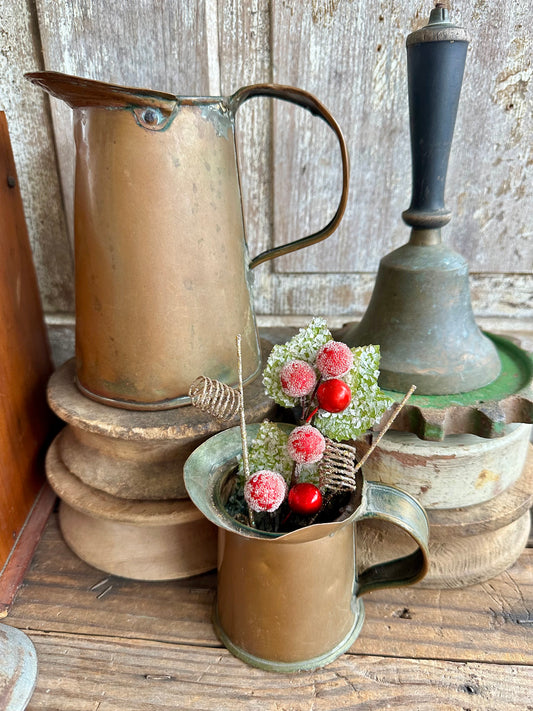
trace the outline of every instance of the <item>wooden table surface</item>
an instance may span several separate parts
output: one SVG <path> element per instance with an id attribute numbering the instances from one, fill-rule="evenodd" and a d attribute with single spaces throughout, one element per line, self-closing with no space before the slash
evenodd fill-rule
<path id="1" fill-rule="evenodd" d="M 4 622 L 27 632 L 37 650 L 40 676 L 28 710 L 73 711 L 207 710 L 332 711 L 336 709 L 465 710 L 533 710 L 533 548 L 529 546 L 511 569 L 487 582 L 460 590 L 426 590 L 415 587 L 378 591 L 365 596 L 366 621 L 362 633 L 349 652 L 319 671 L 284 675 L 255 670 L 236 659 L 217 641 L 210 620 L 216 582 L 215 572 L 182 581 L 148 583 L 128 580 L 104 574 L 80 561 L 63 542 L 54 513 L 47 525 L 22 586 Z"/>

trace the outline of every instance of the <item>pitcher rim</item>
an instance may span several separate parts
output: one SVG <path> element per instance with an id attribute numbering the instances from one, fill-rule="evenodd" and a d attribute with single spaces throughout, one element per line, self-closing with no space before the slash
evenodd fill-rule
<path id="1" fill-rule="evenodd" d="M 224 474 L 228 473 L 231 467 L 236 465 L 241 446 L 240 427 L 236 426 L 222 431 L 210 437 L 196 448 L 188 457 L 183 468 L 185 486 L 192 501 L 210 521 L 225 531 L 251 539 L 276 542 L 299 543 L 298 539 L 292 542 L 292 538 L 306 537 L 305 531 L 312 532 L 320 532 L 320 537 L 308 534 L 310 543 L 315 538 L 323 537 L 353 522 L 365 507 L 366 483 L 362 471 L 357 494 L 358 502 L 354 509 L 346 518 L 312 524 L 287 532 L 272 532 L 260 530 L 239 522 L 230 515 L 219 503 L 216 489 L 222 476 L 221 467 L 225 468 Z M 200 461 L 204 453 L 217 449 L 218 444 L 223 454 L 217 461 L 205 465 Z M 259 422 L 246 425 L 247 433 L 253 437 L 259 428 Z M 199 483 L 194 475 L 201 468 L 205 470 L 205 480 Z M 295 428 L 295 424 L 276 422 L 278 426 L 289 429 Z"/>

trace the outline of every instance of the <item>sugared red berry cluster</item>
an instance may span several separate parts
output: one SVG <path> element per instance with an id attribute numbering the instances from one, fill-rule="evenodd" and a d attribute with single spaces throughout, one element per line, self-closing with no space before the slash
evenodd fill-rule
<path id="1" fill-rule="evenodd" d="M 244 492 L 244 496 L 250 508 L 256 512 L 277 510 L 284 500 L 287 492 L 287 485 L 282 475 L 272 470 L 260 470 L 249 477 L 245 483 Z"/>
<path id="2" fill-rule="evenodd" d="M 280 372 L 280 380 L 283 391 L 289 396 L 303 398 L 310 395 L 311 402 L 315 397 L 320 408 L 331 413 L 338 413 L 344 411 L 351 401 L 351 390 L 347 383 L 341 379 L 350 369 L 353 363 L 353 353 L 347 345 L 338 341 L 329 341 L 319 349 L 315 359 L 315 367 L 305 361 L 295 359 L 288 362 L 283 366 Z"/>
<path id="3" fill-rule="evenodd" d="M 345 388 L 351 391 L 344 381 L 340 380 L 350 369 L 353 363 L 353 353 L 347 345 L 338 341 L 329 341 L 319 349 L 315 359 L 315 367 L 303 360 L 293 359 L 284 364 L 280 371 L 280 380 L 283 391 L 291 397 L 303 397 L 314 394 L 317 382 L 322 381 L 318 386 L 317 397 L 322 408 L 330 412 L 339 412 L 349 404 L 349 400 L 339 411 L 338 407 L 346 400 Z M 332 394 L 336 388 L 343 392 L 339 402 L 334 401 L 336 397 Z M 321 389 L 324 394 L 321 399 L 318 393 Z M 321 387 L 330 382 L 329 388 Z M 336 409 L 330 409 L 331 405 Z"/>
<path id="4" fill-rule="evenodd" d="M 353 365 L 353 353 L 347 345 L 338 341 L 328 341 L 318 351 L 313 365 L 301 359 L 292 359 L 285 363 L 280 371 L 280 381 L 282 389 L 287 395 L 301 399 L 303 407 L 302 414 L 305 424 L 293 429 L 287 441 L 287 453 L 294 463 L 295 473 L 298 466 L 317 463 L 322 458 L 326 445 L 326 441 L 320 430 L 309 423 L 319 409 L 332 413 L 339 413 L 345 410 L 351 402 L 352 394 L 349 385 L 342 379 Z M 285 498 L 287 487 L 282 476 L 273 471 L 263 470 L 252 475 L 246 483 L 244 494 L 246 501 L 253 511 L 274 511 L 282 504 Z M 295 482 L 288 493 L 289 508 L 298 514 L 311 515 L 319 511 L 322 504 L 322 494 L 314 484 L 307 482 L 298 482 L 295 475 Z"/>

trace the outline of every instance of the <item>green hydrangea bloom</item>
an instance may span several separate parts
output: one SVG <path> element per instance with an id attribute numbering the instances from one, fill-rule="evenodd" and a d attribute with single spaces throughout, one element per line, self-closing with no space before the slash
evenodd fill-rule
<path id="1" fill-rule="evenodd" d="M 303 360 L 313 365 L 318 351 L 324 344 L 333 339 L 325 320 L 317 317 L 312 320 L 308 326 L 302 329 L 291 339 L 287 343 L 274 345 L 263 373 L 263 383 L 265 387 L 266 394 L 281 406 L 289 408 L 298 404 L 299 398 L 291 397 L 284 392 L 281 386 L 280 377 L 281 368 L 288 362 L 295 359 Z"/>
<path id="2" fill-rule="evenodd" d="M 250 473 L 265 469 L 269 469 L 279 473 L 288 481 L 290 480 L 293 464 L 287 453 L 287 446 L 288 434 L 280 429 L 276 424 L 265 420 L 260 426 L 256 438 L 250 443 L 248 457 L 249 461 Z"/>
<path id="3" fill-rule="evenodd" d="M 373 345 L 351 348 L 354 355 L 354 361 L 350 370 L 343 378 L 349 386 L 352 392 L 352 400 L 346 409 L 339 413 L 330 413 L 320 409 L 313 421 L 313 425 L 319 429 L 324 436 L 336 441 L 341 441 L 355 439 L 373 426 L 393 403 L 391 399 L 386 397 L 378 385 L 380 352 L 379 346 Z"/>
<path id="4" fill-rule="evenodd" d="M 262 469 L 270 469 L 281 474 L 289 485 L 291 479 L 294 463 L 287 453 L 287 447 L 288 433 L 281 429 L 274 423 L 265 420 L 260 426 L 256 438 L 250 443 L 248 456 L 250 472 L 253 473 Z M 297 472 L 298 481 L 318 484 L 318 464 L 298 465 Z M 243 475 L 241 459 L 240 466 L 240 474 Z"/>
<path id="5" fill-rule="evenodd" d="M 348 407 L 340 413 L 330 413 L 320 409 L 311 422 L 325 436 L 336 441 L 342 441 L 355 439 L 372 427 L 393 403 L 392 399 L 387 398 L 377 383 L 379 372 L 380 350 L 378 345 L 369 345 L 350 349 L 354 355 L 354 361 L 350 370 L 342 379 L 346 381 L 352 392 L 352 400 Z M 300 404 L 300 398 L 292 397 L 286 394 L 281 387 L 280 372 L 284 365 L 294 359 L 304 360 L 314 367 L 317 353 L 322 346 L 333 338 L 323 318 L 314 318 L 308 326 L 302 329 L 284 345 L 274 345 L 263 373 L 263 382 L 266 394 L 281 406 L 290 408 Z M 313 478 L 314 469 L 301 471 L 301 480 Z"/>

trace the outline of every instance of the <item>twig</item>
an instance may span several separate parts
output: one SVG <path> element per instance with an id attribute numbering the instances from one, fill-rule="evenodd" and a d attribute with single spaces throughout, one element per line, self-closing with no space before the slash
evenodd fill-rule
<path id="1" fill-rule="evenodd" d="M 240 425 L 242 452 L 243 469 L 245 480 L 246 482 L 250 476 L 248 449 L 246 431 L 246 426 L 244 404 L 243 382 L 242 365 L 241 338 L 241 333 L 236 336 L 238 364 L 239 388 L 240 395 L 239 402 Z M 253 512 L 248 505 L 248 516 L 251 527 L 255 527 L 255 522 Z"/>
<path id="2" fill-rule="evenodd" d="M 357 464 L 354 469 L 354 474 L 361 468 L 375 449 L 396 418 L 399 413 L 416 389 L 416 385 L 412 385 L 384 426 L 370 447 Z"/>
<path id="3" fill-rule="evenodd" d="M 243 383 L 242 364 L 241 339 L 241 334 L 238 334 L 236 338 L 238 362 L 238 370 L 239 382 L 240 400 L 239 407 L 242 448 L 243 467 L 245 479 L 246 481 L 250 475 L 246 431 L 246 427 L 244 405 Z"/>

